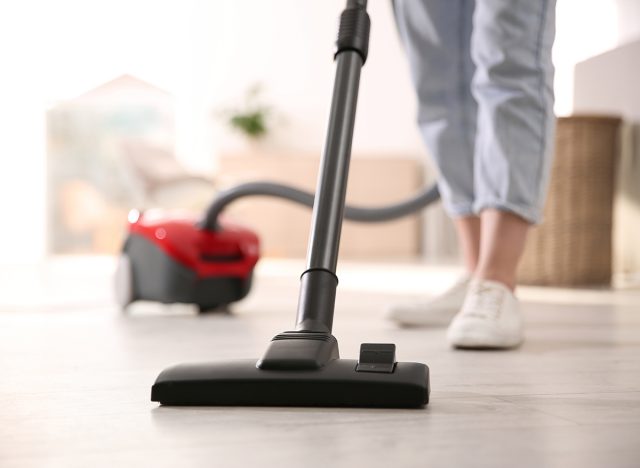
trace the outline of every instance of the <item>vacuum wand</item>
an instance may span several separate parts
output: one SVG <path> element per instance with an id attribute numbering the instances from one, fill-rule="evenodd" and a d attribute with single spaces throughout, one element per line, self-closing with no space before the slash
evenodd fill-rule
<path id="1" fill-rule="evenodd" d="M 337 55 L 336 80 L 330 114 L 330 118 L 325 145 L 322 156 L 312 217 L 307 259 L 307 269 L 324 269 L 335 273 L 337 261 L 345 201 L 351 152 L 351 145 L 355 119 L 358 88 L 362 59 L 356 51 L 348 51 Z"/>
<path id="2" fill-rule="evenodd" d="M 370 26 L 369 16 L 366 12 L 366 1 L 348 0 L 346 9 L 342 12 L 336 45 L 336 74 L 326 139 L 321 161 L 313 210 L 307 256 L 307 268 L 301 278 L 296 327 L 297 331 L 308 331 L 331 332 L 334 312 L 337 281 L 336 270 L 346 194 L 348 175 L 361 69 L 367 58 Z"/>
<path id="3" fill-rule="evenodd" d="M 331 334 L 337 284 L 336 268 L 344 209 L 359 82 L 361 68 L 366 60 L 370 25 L 366 9 L 366 0 L 348 0 L 341 17 L 336 56 L 336 75 L 326 141 L 323 151 L 313 212 L 307 256 L 307 268 L 302 276 L 295 330 L 282 332 L 274 337 L 261 359 L 213 363 L 177 365 L 164 370 L 158 377 L 152 388 L 151 399 L 165 405 L 359 406 L 367 407 L 421 407 L 429 402 L 429 367 L 420 363 L 396 361 L 394 343 L 362 343 L 359 361 L 340 358 L 337 339 Z"/>

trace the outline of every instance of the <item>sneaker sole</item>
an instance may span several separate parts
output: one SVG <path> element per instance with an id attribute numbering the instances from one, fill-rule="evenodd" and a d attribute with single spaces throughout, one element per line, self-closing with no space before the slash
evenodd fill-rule
<path id="1" fill-rule="evenodd" d="M 390 312 L 386 315 L 386 319 L 391 321 L 404 328 L 433 327 L 437 327 L 439 328 L 448 326 L 453 318 L 454 318 L 459 309 L 441 309 L 437 310 L 432 310 L 428 312 L 424 312 L 424 316 L 408 317 L 402 312 Z M 417 316 L 419 313 L 415 313 Z"/>
<path id="2" fill-rule="evenodd" d="M 521 338 L 516 340 L 503 339 L 497 341 L 495 337 L 489 337 L 481 335 L 468 335 L 468 334 L 462 337 L 449 338 L 448 341 L 451 346 L 457 349 L 495 350 L 500 350 L 513 349 L 520 346 L 525 339 Z"/>

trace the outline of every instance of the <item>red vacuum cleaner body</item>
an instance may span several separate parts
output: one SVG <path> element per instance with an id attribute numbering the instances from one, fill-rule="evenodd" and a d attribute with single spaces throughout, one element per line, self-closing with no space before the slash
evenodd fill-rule
<path id="1" fill-rule="evenodd" d="M 221 219 L 220 223 L 221 229 L 214 231 L 203 229 L 195 217 L 177 213 L 169 213 L 158 210 L 150 210 L 143 213 L 132 211 L 129 216 L 128 232 L 116 276 L 116 285 L 118 300 L 123 307 L 135 301 L 144 300 L 165 303 L 185 303 L 197 305 L 200 311 L 219 309 L 246 296 L 250 289 L 253 270 L 259 258 L 259 240 L 256 234 L 248 229 Z"/>

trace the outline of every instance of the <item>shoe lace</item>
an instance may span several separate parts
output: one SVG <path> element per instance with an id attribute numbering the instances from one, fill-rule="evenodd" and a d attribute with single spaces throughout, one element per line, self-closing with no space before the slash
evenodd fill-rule
<path id="1" fill-rule="evenodd" d="M 504 298 L 504 291 L 493 286 L 484 284 L 480 282 L 471 284 L 464 308 L 464 315 L 488 319 L 496 319 L 499 315 Z"/>

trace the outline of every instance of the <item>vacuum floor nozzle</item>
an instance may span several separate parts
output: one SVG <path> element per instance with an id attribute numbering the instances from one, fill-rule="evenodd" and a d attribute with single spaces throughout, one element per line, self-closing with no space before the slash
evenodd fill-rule
<path id="1" fill-rule="evenodd" d="M 379 407 L 410 408 L 421 407 L 427 404 L 429 399 L 429 368 L 424 364 L 408 362 L 397 362 L 392 372 L 382 372 L 357 370 L 358 360 L 336 359 L 316 370 L 268 370 L 258 369 L 256 360 L 240 360 L 222 363 L 182 364 L 164 370 L 158 377 L 152 388 L 151 400 L 167 405 L 230 406 L 294 406 L 317 407 Z"/>

